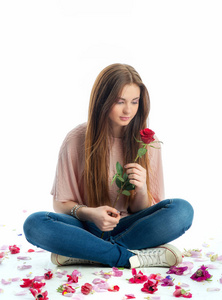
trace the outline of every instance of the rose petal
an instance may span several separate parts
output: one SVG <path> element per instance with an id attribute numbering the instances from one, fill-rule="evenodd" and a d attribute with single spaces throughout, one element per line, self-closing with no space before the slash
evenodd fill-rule
<path id="1" fill-rule="evenodd" d="M 43 279 L 44 281 L 44 276 L 35 276 L 34 279 L 36 281 L 40 281 L 40 283 Z"/>
<path id="2" fill-rule="evenodd" d="M 206 256 L 208 257 L 212 256 L 215 252 L 210 252 L 206 253 Z"/>
<path id="3" fill-rule="evenodd" d="M 125 295 L 126 299 L 132 299 L 137 298 L 133 295 L 135 294 L 127 294 Z"/>
<path id="4" fill-rule="evenodd" d="M 209 269 L 218 269 L 218 266 L 214 264 L 209 264 L 205 266 Z"/>
<path id="5" fill-rule="evenodd" d="M 7 281 L 4 279 L 2 279 L 1 282 L 4 286 L 5 285 L 11 284 L 11 281 Z"/>
<path id="6" fill-rule="evenodd" d="M 8 247 L 8 245 L 4 245 L 0 247 L 0 250 L 8 250 L 9 245 Z"/>
<path id="7" fill-rule="evenodd" d="M 22 296 L 27 294 L 28 292 L 28 290 L 23 290 L 14 294 L 16 295 L 14 296 Z"/>
<path id="8" fill-rule="evenodd" d="M 180 287 L 185 288 L 186 286 L 186 288 L 190 286 L 188 285 L 190 284 L 182 283 L 181 282 Z"/>
<path id="9" fill-rule="evenodd" d="M 18 256 L 17 259 L 20 260 L 31 260 L 31 257 L 25 256 Z"/>
<path id="10" fill-rule="evenodd" d="M 18 266 L 17 269 L 20 270 L 24 270 L 32 268 L 32 266 L 30 265 L 20 265 L 22 266 Z"/>
<path id="11" fill-rule="evenodd" d="M 123 275 L 123 271 L 122 271 L 115 267 L 112 268 L 113 274 L 113 276 L 117 277 L 121 277 Z"/>
<path id="12" fill-rule="evenodd" d="M 72 296 L 72 298 L 70 299 L 75 300 L 83 300 L 84 298 L 85 297 L 81 294 L 76 295 Z"/>
<path id="13" fill-rule="evenodd" d="M 202 258 L 204 259 L 198 258 L 194 259 L 195 262 L 203 262 L 208 260 L 206 259 Z"/>
<path id="14" fill-rule="evenodd" d="M 20 278 L 19 277 L 16 277 L 11 279 L 13 281 L 11 282 L 16 282 L 20 280 Z"/>

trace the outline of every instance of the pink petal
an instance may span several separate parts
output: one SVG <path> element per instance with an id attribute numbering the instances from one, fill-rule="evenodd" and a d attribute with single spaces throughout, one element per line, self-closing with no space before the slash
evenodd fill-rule
<path id="1" fill-rule="evenodd" d="M 112 270 L 114 274 L 112 274 L 116 277 L 121 277 L 123 275 L 123 271 L 122 271 L 115 267 L 113 267 Z"/>
<path id="2" fill-rule="evenodd" d="M 219 281 L 220 281 L 221 285 L 222 283 L 222 276 Z"/>
<path id="3" fill-rule="evenodd" d="M 23 266 L 18 266 L 17 269 L 20 270 L 24 270 L 32 268 L 32 266 L 30 265 L 21 265 Z"/>
<path id="4" fill-rule="evenodd" d="M 194 259 L 195 262 L 203 262 L 208 260 L 206 259 L 202 258 L 204 259 L 198 258 Z"/>
<path id="5" fill-rule="evenodd" d="M 105 281 L 99 278 L 95 278 L 92 282 L 94 284 L 98 284 L 105 283 Z"/>
<path id="6" fill-rule="evenodd" d="M 135 294 L 126 294 L 125 297 L 126 295 L 127 299 L 132 299 L 137 298 L 133 295 Z"/>
<path id="7" fill-rule="evenodd" d="M 11 284 L 11 281 L 7 281 L 4 279 L 2 279 L 1 282 L 4 286 L 5 285 Z"/>
<path id="8" fill-rule="evenodd" d="M 100 285 L 94 285 L 93 288 L 94 291 L 97 292 L 107 292 L 108 288 L 101 288 Z"/>
<path id="9" fill-rule="evenodd" d="M 213 264 L 207 264 L 209 265 L 204 265 L 209 269 L 218 269 L 218 266 Z"/>
<path id="10" fill-rule="evenodd" d="M 192 257 L 201 257 L 202 255 L 201 251 L 203 250 L 198 250 L 200 251 L 192 251 L 190 252 Z"/>
<path id="11" fill-rule="evenodd" d="M 77 295 L 72 296 L 72 298 L 70 299 L 75 300 L 83 300 L 84 298 L 85 297 L 81 294 Z"/>
<path id="12" fill-rule="evenodd" d="M 0 247 L 0 250 L 8 250 L 9 246 L 8 245 L 4 245 Z"/>
<path id="13" fill-rule="evenodd" d="M 185 288 L 189 287 L 189 284 L 183 283 L 182 284 L 181 282 L 180 287 Z"/>
<path id="14" fill-rule="evenodd" d="M 179 267 L 183 267 L 187 266 L 190 271 L 194 266 L 194 264 L 193 263 L 188 261 L 185 261 L 179 265 Z"/>
<path id="15" fill-rule="evenodd" d="M 12 280 L 12 282 L 20 281 L 19 280 L 21 279 L 18 277 L 10 279 Z"/>
<path id="16" fill-rule="evenodd" d="M 28 290 L 23 290 L 23 291 L 15 293 L 15 296 L 22 296 L 27 294 L 28 292 Z"/>
<path id="17" fill-rule="evenodd" d="M 25 256 L 18 256 L 17 259 L 20 260 L 31 260 L 31 257 Z"/>
<path id="18" fill-rule="evenodd" d="M 36 281 L 40 281 L 41 282 L 44 278 L 44 276 L 35 276 L 34 279 Z"/>

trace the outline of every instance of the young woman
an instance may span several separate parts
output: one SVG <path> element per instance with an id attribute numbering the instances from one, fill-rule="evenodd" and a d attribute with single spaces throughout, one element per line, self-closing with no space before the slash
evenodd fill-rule
<path id="1" fill-rule="evenodd" d="M 161 154 L 161 150 L 148 147 L 148 153 L 134 163 L 140 145 L 134 138 L 140 139 L 140 130 L 146 128 L 150 105 L 148 92 L 139 75 L 133 67 L 123 64 L 114 64 L 105 68 L 98 76 L 92 89 L 89 107 L 88 122 L 73 129 L 66 137 L 60 150 L 55 179 L 52 191 L 54 208 L 55 212 L 38 212 L 29 216 L 23 225 L 27 241 L 52 253 L 51 257 L 54 264 L 61 265 L 89 263 L 97 263 L 110 266 L 134 268 L 139 267 L 161 266 L 166 267 L 176 265 L 182 261 L 182 256 L 179 250 L 172 245 L 166 244 L 182 235 L 192 225 L 193 213 L 192 207 L 187 201 L 180 199 L 170 199 L 164 200 L 164 193 Z M 117 195 L 117 186 L 111 182 L 116 170 L 117 160 L 124 167 L 131 183 L 135 185 L 135 189 L 128 198 L 122 194 L 113 208 Z"/>

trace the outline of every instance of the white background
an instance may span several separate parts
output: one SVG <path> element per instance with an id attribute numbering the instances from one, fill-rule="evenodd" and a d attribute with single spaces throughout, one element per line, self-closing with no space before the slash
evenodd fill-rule
<path id="1" fill-rule="evenodd" d="M 130 64 L 139 72 L 150 93 L 151 100 L 150 127 L 164 143 L 163 152 L 166 197 L 177 197 L 184 198 L 191 202 L 195 209 L 195 225 L 200 229 L 218 230 L 221 226 L 221 171 L 222 167 L 221 150 L 221 113 L 222 55 L 221 30 L 222 26 L 221 9 L 221 1 L 171 0 L 114 0 L 110 1 L 100 0 L 56 0 L 21 1 L 1 0 L 0 5 L 0 137 L 1 141 L 0 174 L 1 224 L 18 215 L 21 211 L 52 210 L 50 190 L 53 182 L 59 149 L 66 133 L 79 124 L 86 121 L 90 91 L 97 75 L 107 65 L 117 62 Z"/>

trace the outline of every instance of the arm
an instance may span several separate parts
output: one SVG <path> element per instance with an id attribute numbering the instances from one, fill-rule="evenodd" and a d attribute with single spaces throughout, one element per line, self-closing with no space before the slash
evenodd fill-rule
<path id="1" fill-rule="evenodd" d="M 78 218 L 82 221 L 88 221 L 92 222 L 102 231 L 110 231 L 114 229 L 117 225 L 118 224 L 120 219 L 120 215 L 118 211 L 114 208 L 107 206 L 101 206 L 96 208 L 90 207 L 82 207 L 78 209 L 78 214 L 77 212 Z M 71 209 L 78 203 L 70 200 L 71 201 L 56 201 L 53 197 L 53 207 L 55 211 L 56 212 L 70 215 L 71 213 Z"/>

